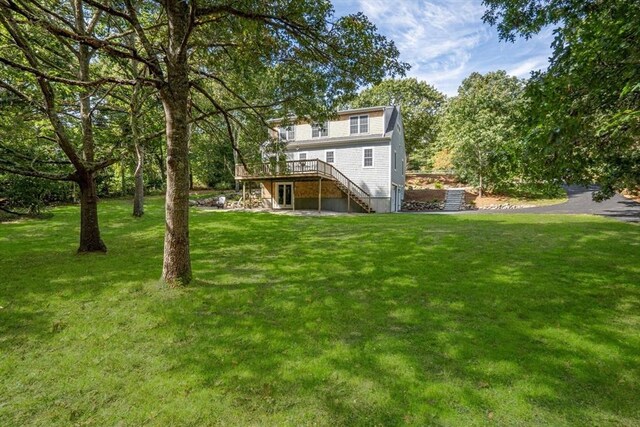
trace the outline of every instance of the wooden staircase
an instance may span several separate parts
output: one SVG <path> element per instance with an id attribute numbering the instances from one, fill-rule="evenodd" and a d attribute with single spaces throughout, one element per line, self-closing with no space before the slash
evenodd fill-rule
<path id="1" fill-rule="evenodd" d="M 374 212 L 371 203 L 371 195 L 347 177 L 332 165 L 318 159 L 310 159 L 308 160 L 301 160 L 275 161 L 245 167 L 244 165 L 236 165 L 235 170 L 235 176 L 236 180 L 245 181 L 280 178 L 286 179 L 301 178 L 307 179 L 315 177 L 319 178 L 328 179 L 334 182 L 339 189 L 347 196 L 349 212 L 352 200 L 366 212 L 370 213 Z"/>
<path id="2" fill-rule="evenodd" d="M 368 213 L 372 213 L 376 211 L 374 211 L 371 206 L 370 196 L 363 189 L 362 191 L 366 196 L 366 200 L 361 193 L 357 193 L 353 191 L 352 185 L 356 184 L 349 180 L 351 184 L 346 186 L 339 181 L 335 180 L 334 181 L 336 185 L 348 198 L 348 203 L 349 205 L 351 200 L 352 200 Z M 351 211 L 350 206 L 347 210 Z"/>

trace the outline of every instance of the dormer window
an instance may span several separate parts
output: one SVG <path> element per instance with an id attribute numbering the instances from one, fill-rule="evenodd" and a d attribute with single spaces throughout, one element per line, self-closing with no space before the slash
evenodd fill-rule
<path id="1" fill-rule="evenodd" d="M 369 131 L 369 115 L 362 115 L 358 116 L 350 116 L 350 135 L 359 134 L 367 134 Z"/>
<path id="2" fill-rule="evenodd" d="M 328 122 L 323 122 L 325 123 L 318 123 L 312 124 L 312 138 L 316 138 L 327 137 L 328 135 Z"/>
<path id="3" fill-rule="evenodd" d="M 279 139 L 282 141 L 291 141 L 295 140 L 295 127 L 293 126 L 289 126 L 285 127 L 281 127 L 277 130 L 279 130 Z"/>

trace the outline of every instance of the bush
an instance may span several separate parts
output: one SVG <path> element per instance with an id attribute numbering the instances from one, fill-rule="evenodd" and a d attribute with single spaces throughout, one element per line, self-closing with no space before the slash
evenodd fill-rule
<path id="1" fill-rule="evenodd" d="M 218 182 L 214 184 L 213 188 L 217 190 L 228 190 L 234 188 L 234 184 L 229 182 Z"/>
<path id="2" fill-rule="evenodd" d="M 72 184 L 67 182 L 53 181 L 38 178 L 6 174 L 0 176 L 0 198 L 8 200 L 7 206 L 16 209 L 23 209 L 32 214 L 38 214 L 47 205 L 57 202 L 67 202 L 72 200 L 73 190 Z"/>

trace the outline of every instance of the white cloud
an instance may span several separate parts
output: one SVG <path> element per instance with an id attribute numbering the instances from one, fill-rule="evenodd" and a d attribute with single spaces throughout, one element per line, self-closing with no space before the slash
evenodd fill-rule
<path id="1" fill-rule="evenodd" d="M 401 59 L 413 65 L 409 75 L 426 81 L 449 95 L 455 94 L 461 81 L 473 71 L 484 72 L 502 69 L 520 77 L 527 77 L 530 71 L 546 67 L 551 37 L 551 32 L 543 32 L 540 37 L 531 40 L 512 43 L 499 42 L 495 29 L 481 21 L 485 9 L 480 0 L 334 0 L 339 13 L 364 12 L 376 25 L 381 33 L 394 40 L 401 53 Z"/>
<path id="2" fill-rule="evenodd" d="M 531 71 L 546 68 L 548 61 L 548 56 L 540 56 L 524 60 L 523 62 L 514 64 L 513 67 L 507 70 L 507 73 L 514 76 L 525 78 L 530 76 Z"/>

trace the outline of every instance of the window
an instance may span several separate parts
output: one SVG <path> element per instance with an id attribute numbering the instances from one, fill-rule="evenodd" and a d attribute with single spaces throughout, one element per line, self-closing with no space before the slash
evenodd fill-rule
<path id="1" fill-rule="evenodd" d="M 288 127 L 283 127 L 279 128 L 279 139 L 282 141 L 288 141 L 295 140 L 295 127 L 293 126 L 286 126 Z"/>
<path id="2" fill-rule="evenodd" d="M 298 159 L 301 160 L 306 160 L 307 158 L 307 153 L 301 152 L 300 154 L 299 152 Z"/>
<path id="3" fill-rule="evenodd" d="M 335 158 L 335 154 L 333 150 L 329 151 L 326 151 L 325 154 L 325 161 L 328 163 L 334 163 Z"/>
<path id="4" fill-rule="evenodd" d="M 394 150 L 394 170 L 397 170 L 397 151 Z"/>
<path id="5" fill-rule="evenodd" d="M 315 123 L 317 124 L 312 124 L 312 138 L 316 138 L 327 137 L 328 135 L 328 122 L 325 122 L 321 124 Z"/>
<path id="6" fill-rule="evenodd" d="M 363 151 L 363 167 L 373 167 L 373 148 L 364 148 Z"/>
<path id="7" fill-rule="evenodd" d="M 369 132 L 368 122 L 369 116 L 367 115 L 360 116 L 350 116 L 350 134 L 365 134 Z"/>

